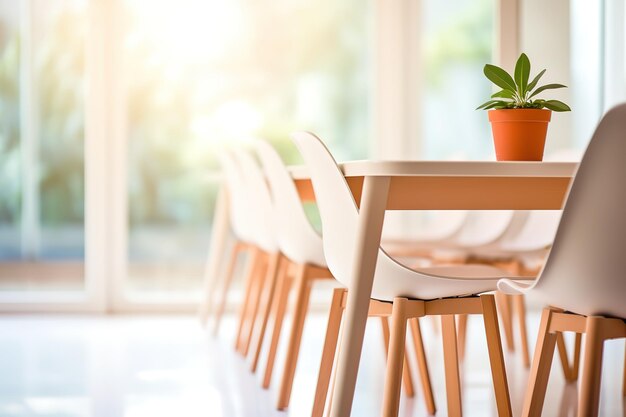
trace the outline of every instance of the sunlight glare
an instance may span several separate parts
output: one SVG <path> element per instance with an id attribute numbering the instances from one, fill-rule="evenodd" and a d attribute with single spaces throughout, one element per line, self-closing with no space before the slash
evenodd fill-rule
<path id="1" fill-rule="evenodd" d="M 170 0 L 136 0 L 128 2 L 130 7 L 140 18 L 137 22 L 138 26 L 138 32 L 151 42 L 159 46 L 163 56 L 180 64 L 192 64 L 196 62 L 221 58 L 228 54 L 239 37 L 245 34 L 242 11 L 238 1 L 204 0 L 178 0 L 174 9 Z"/>

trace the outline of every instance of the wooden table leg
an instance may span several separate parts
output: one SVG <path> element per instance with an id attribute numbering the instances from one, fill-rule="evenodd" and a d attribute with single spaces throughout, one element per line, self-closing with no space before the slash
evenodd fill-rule
<path id="1" fill-rule="evenodd" d="M 199 310 L 199 316 L 202 326 L 206 325 L 208 317 L 212 310 L 215 296 L 215 290 L 219 281 L 219 274 L 225 251 L 226 243 L 228 239 L 229 226 L 230 222 L 229 211 L 229 200 L 226 186 L 222 184 L 218 193 L 212 227 L 212 232 L 204 279 L 204 292 L 205 296 Z"/>
<path id="2" fill-rule="evenodd" d="M 374 276 L 379 248 L 390 181 L 390 177 L 365 177 L 363 187 L 361 200 L 356 245 L 345 313 L 344 331 L 341 337 L 341 344 L 342 348 L 338 356 L 336 380 L 330 417 L 350 417 L 358 371 Z"/>

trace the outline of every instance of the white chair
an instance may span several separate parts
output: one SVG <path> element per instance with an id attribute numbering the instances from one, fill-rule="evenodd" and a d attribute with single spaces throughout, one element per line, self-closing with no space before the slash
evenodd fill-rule
<path id="1" fill-rule="evenodd" d="M 468 256 L 481 259 L 504 260 L 514 260 L 517 264 L 517 268 L 536 273 L 541 268 L 556 234 L 562 211 L 546 210 L 535 210 L 529 212 L 525 222 L 518 232 L 500 240 L 494 246 L 483 248 L 478 248 L 472 251 Z M 550 162 L 579 162 L 582 157 L 582 152 L 574 149 L 562 149 L 544 158 Z"/>
<path id="2" fill-rule="evenodd" d="M 516 228 L 511 228 L 499 239 L 492 244 L 469 250 L 467 254 L 467 262 L 488 262 L 504 269 L 514 275 L 536 276 L 542 267 L 554 239 L 561 215 L 561 211 L 547 210 L 536 210 L 528 212 L 522 224 Z M 523 296 L 501 298 L 500 311 L 504 324 L 505 335 L 509 348 L 513 349 L 512 309 L 510 304 L 514 305 L 518 321 L 523 363 L 526 367 L 530 367 L 530 361 L 527 338 L 526 313 L 525 302 Z M 563 149 L 548 156 L 545 160 L 551 162 L 580 161 L 583 152 L 571 149 Z M 565 348 L 563 339 L 559 338 L 559 348 L 563 353 Z M 571 379 L 568 369 L 564 368 L 566 379 Z M 566 357 L 562 352 L 562 358 Z"/>
<path id="3" fill-rule="evenodd" d="M 258 275 L 262 266 L 262 257 L 257 243 L 258 227 L 258 218 L 250 213 L 251 206 L 249 197 L 246 193 L 246 185 L 237 162 L 229 151 L 223 150 L 217 155 L 223 172 L 229 200 L 230 224 L 235 240 L 220 293 L 218 297 L 214 321 L 214 334 L 218 333 L 238 259 L 241 253 L 248 253 L 249 261 L 246 283 L 253 282 Z M 246 293 L 241 307 L 242 317 L 248 310 L 250 298 L 250 285 L 246 285 Z M 237 350 L 240 346 L 242 327 L 240 328 L 237 337 Z"/>
<path id="4" fill-rule="evenodd" d="M 557 338 L 564 330 L 586 335 L 584 360 L 579 398 L 578 416 L 592 417 L 598 415 L 603 340 L 626 337 L 626 258 L 623 253 L 626 242 L 626 188 L 622 182 L 626 177 L 626 165 L 623 160 L 626 155 L 626 103 L 608 112 L 600 122 L 587 149 L 571 187 L 551 251 L 540 275 L 533 283 L 525 284 L 502 279 L 498 284 L 499 290 L 511 294 L 524 294 L 538 299 L 551 306 L 543 311 L 540 329 L 523 410 L 523 416 L 540 416 Z"/>
<path id="5" fill-rule="evenodd" d="M 423 233 L 427 238 L 422 238 L 422 232 L 412 240 L 386 239 L 381 243 L 385 251 L 395 257 L 425 257 L 432 263 L 462 263 L 466 261 L 469 251 L 497 243 L 511 228 L 511 224 L 515 225 L 524 220 L 512 210 L 502 210 L 500 211 L 459 211 L 450 213 L 444 212 L 436 213 L 434 221 L 427 224 L 427 229 Z"/>
<path id="6" fill-rule="evenodd" d="M 392 312 L 391 339 L 388 358 L 382 416 L 397 416 L 399 405 L 399 391 L 403 362 L 407 320 L 426 315 L 442 315 L 442 333 L 444 341 L 445 370 L 448 406 L 448 415 L 462 415 L 455 323 L 455 314 L 465 313 L 482 314 L 484 319 L 498 411 L 501 416 L 510 416 L 511 412 L 508 388 L 502 353 L 494 295 L 484 293 L 495 290 L 498 278 L 505 274 L 499 269 L 484 265 L 442 266 L 413 270 L 397 262 L 380 249 L 378 255 L 371 298 L 384 302 Z M 322 221 L 324 251 L 329 268 L 337 280 L 348 286 L 353 253 L 355 249 L 358 224 L 358 209 L 347 183 L 331 154 L 317 137 L 310 133 L 300 132 L 292 135 L 309 169 Z"/>
<path id="7" fill-rule="evenodd" d="M 314 280 L 334 278 L 327 267 L 321 237 L 308 221 L 295 185 L 280 157 L 270 144 L 264 141 L 256 141 L 256 150 L 263 167 L 265 175 L 257 169 L 256 178 L 266 178 L 270 186 L 273 206 L 273 224 L 278 245 L 286 260 L 296 272 L 294 311 L 284 368 L 279 390 L 277 406 L 281 410 L 288 407 L 311 288 Z M 288 275 L 278 282 L 279 288 L 273 307 L 275 319 L 263 384 L 264 389 L 269 386 L 290 284 Z M 419 325 L 412 327 L 425 397 L 429 411 L 436 412 L 431 389 Z M 327 379 L 326 374 L 331 370 L 321 368 L 313 412 L 313 416 L 320 416 L 323 411 L 323 404 L 328 386 L 324 384 Z M 331 313 L 341 313 L 343 305 L 342 300 L 347 290 L 341 288 L 335 290 L 331 307 Z M 413 396 L 413 385 L 408 364 L 403 374 L 405 390 L 409 396 Z M 372 305 L 372 314 L 382 317 L 383 335 L 388 334 L 388 314 Z M 253 363 L 257 362 L 260 349 L 259 344 Z M 323 357 L 327 357 L 329 353 L 327 348 L 323 353 Z M 333 328 L 332 315 L 328 327 Z M 249 162 L 250 176 L 254 169 Z"/>
<path id="8" fill-rule="evenodd" d="M 239 185 L 240 191 L 244 193 L 247 198 L 246 215 L 251 218 L 254 224 L 254 240 L 259 249 L 259 255 L 262 260 L 260 273 L 253 276 L 246 285 L 246 293 L 249 299 L 243 309 L 240 317 L 237 342 L 238 350 L 246 357 L 253 342 L 258 346 L 262 344 L 268 314 L 280 270 L 282 256 L 279 249 L 273 222 L 273 207 L 267 183 L 259 172 L 257 164 L 249 152 L 241 149 L 233 149 L 233 155 L 239 169 L 242 180 Z M 255 326 L 260 316 L 261 322 L 260 327 Z"/>

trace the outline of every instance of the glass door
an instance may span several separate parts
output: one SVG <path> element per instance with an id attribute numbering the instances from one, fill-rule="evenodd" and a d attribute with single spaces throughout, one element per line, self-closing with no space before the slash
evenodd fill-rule
<path id="1" fill-rule="evenodd" d="M 84 0 L 0 0 L 0 296 L 1 300 L 69 299 L 83 295 L 85 287 L 85 159 L 84 122 L 86 13 L 88 3 Z"/>

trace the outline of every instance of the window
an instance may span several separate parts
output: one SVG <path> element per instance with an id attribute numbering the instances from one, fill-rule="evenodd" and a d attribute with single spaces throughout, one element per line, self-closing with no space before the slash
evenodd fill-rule
<path id="1" fill-rule="evenodd" d="M 123 287 L 132 296 L 194 297 L 201 287 L 203 266 L 211 232 L 210 228 L 217 189 L 206 174 L 218 169 L 215 156 L 220 146 L 257 136 L 273 141 L 288 163 L 301 160 L 288 135 L 295 129 L 310 129 L 322 135 L 340 158 L 365 158 L 368 151 L 369 5 L 361 0 L 324 1 L 312 2 L 305 0 L 265 1 L 242 0 L 224 1 L 150 1 L 128 0 L 124 2 L 127 25 L 122 52 L 125 72 L 127 104 L 128 277 Z"/>
<path id="2" fill-rule="evenodd" d="M 1 0 L 0 8 L 0 290 L 7 291 L 58 290 L 83 290 L 84 281 L 84 48 L 86 29 L 86 1 L 58 0 L 24 0 L 20 2 Z"/>
<path id="3" fill-rule="evenodd" d="M 485 112 L 473 110 L 491 95 L 491 85 L 482 72 L 483 65 L 492 61 L 494 0 L 423 0 L 422 4 L 421 17 L 421 33 L 422 91 L 420 100 L 422 149 L 420 159 L 443 159 L 450 158 L 473 159 L 486 159 L 492 154 L 491 132 Z"/>

